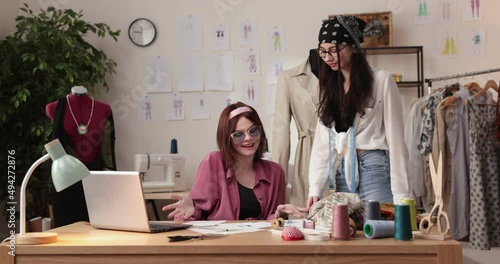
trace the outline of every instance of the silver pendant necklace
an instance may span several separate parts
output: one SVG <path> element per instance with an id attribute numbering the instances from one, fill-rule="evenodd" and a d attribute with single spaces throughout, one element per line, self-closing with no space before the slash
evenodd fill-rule
<path id="1" fill-rule="evenodd" d="M 92 118 L 93 114 L 94 106 L 94 98 L 90 97 L 92 101 L 92 106 L 90 116 L 88 121 L 86 125 L 84 124 L 79 124 L 75 117 L 74 112 L 73 114 L 72 108 L 70 104 L 69 95 L 67 95 L 67 99 L 68 107 L 77 127 L 77 131 L 79 133 L 77 134 L 84 135 L 88 133 L 88 127 Z"/>

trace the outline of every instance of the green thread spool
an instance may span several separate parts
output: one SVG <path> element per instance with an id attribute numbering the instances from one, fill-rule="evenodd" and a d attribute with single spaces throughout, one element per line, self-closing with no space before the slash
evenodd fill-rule
<path id="1" fill-rule="evenodd" d="M 397 240 L 406 240 L 404 241 L 412 240 L 412 230 L 410 217 L 410 206 L 406 204 L 396 204 L 395 211 L 395 228 L 394 226 L 395 231 L 394 238 Z"/>
<path id="2" fill-rule="evenodd" d="M 409 205 L 410 209 L 411 224 L 412 230 L 417 230 L 416 216 L 416 212 L 415 208 L 414 199 L 410 198 L 405 198 L 401 200 L 401 203 Z"/>

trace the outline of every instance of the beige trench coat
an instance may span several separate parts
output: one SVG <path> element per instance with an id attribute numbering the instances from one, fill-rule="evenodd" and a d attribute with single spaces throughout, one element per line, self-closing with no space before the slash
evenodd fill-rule
<path id="1" fill-rule="evenodd" d="M 307 61 L 295 67 L 284 71 L 280 75 L 278 79 L 274 117 L 272 129 L 272 142 L 271 146 L 272 160 L 280 164 L 285 172 L 287 182 L 291 184 L 290 203 L 300 206 L 305 206 L 309 190 L 308 175 L 310 155 L 313 143 L 318 116 L 317 115 L 317 109 L 319 102 L 319 82 L 317 78 L 311 71 L 310 63 Z M 293 172 L 289 173 L 288 168 L 290 153 L 290 130 L 291 116 L 295 121 L 298 132 L 298 141 L 294 163 Z"/>

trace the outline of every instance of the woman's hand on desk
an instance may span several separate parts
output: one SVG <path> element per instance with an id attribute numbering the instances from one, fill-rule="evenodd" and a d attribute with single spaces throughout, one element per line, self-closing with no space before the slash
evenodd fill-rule
<path id="1" fill-rule="evenodd" d="M 319 201 L 319 197 L 317 196 L 311 196 L 309 197 L 308 198 L 307 203 L 307 207 L 309 210 L 311 206 L 315 203 Z"/>
<path id="2" fill-rule="evenodd" d="M 308 209 L 306 208 L 296 206 L 292 204 L 285 204 L 283 205 L 278 205 L 277 209 L 275 213 L 275 218 L 279 218 L 280 217 L 284 218 L 288 218 L 288 215 L 292 215 L 296 217 L 303 218 L 305 218 L 308 211 Z"/>
<path id="3" fill-rule="evenodd" d="M 175 199 L 179 200 L 175 203 L 167 205 L 162 208 L 162 211 L 174 210 L 167 216 L 170 218 L 174 218 L 174 220 L 178 220 L 182 221 L 187 219 L 194 214 L 195 209 L 194 208 L 194 204 L 192 200 L 189 196 L 183 196 L 172 194 L 171 196 L 170 194 L 170 199 Z"/>

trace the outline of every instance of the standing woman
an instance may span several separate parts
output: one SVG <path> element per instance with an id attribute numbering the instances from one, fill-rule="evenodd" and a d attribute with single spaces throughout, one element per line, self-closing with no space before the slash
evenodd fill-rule
<path id="1" fill-rule="evenodd" d="M 199 220 L 234 220 L 257 219 L 273 219 L 279 204 L 283 204 L 285 200 L 285 183 L 284 172 L 279 164 L 261 159 L 266 150 L 266 137 L 261 120 L 255 109 L 241 102 L 237 102 L 226 107 L 220 115 L 217 132 L 217 140 L 219 151 L 210 152 L 200 163 L 195 181 L 188 197 L 184 197 L 176 195 L 170 195 L 174 199 L 180 199 L 176 203 L 165 206 L 162 211 L 175 209 L 168 215 L 176 220 L 194 219 Z"/>
<path id="2" fill-rule="evenodd" d="M 323 22 L 319 35 L 319 43 L 318 52 L 323 62 L 319 76 L 320 92 L 319 118 L 312 150 L 309 174 L 309 197 L 307 203 L 308 207 L 317 202 L 327 182 L 331 191 L 359 193 L 361 200 L 373 200 L 398 203 L 404 197 L 410 197 L 406 167 L 407 163 L 407 149 L 404 141 L 402 104 L 398 88 L 391 74 L 368 64 L 363 52 L 359 48 L 363 38 L 363 29 L 367 23 L 354 16 L 338 15 Z"/>

